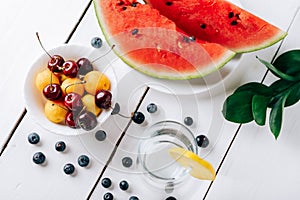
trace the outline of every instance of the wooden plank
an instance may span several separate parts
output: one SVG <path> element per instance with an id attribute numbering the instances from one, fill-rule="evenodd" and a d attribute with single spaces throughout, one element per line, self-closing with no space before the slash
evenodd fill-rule
<path id="1" fill-rule="evenodd" d="M 286 199 L 284 198 L 296 199 L 299 195 L 299 190 L 300 185 L 298 180 L 300 177 L 298 170 L 300 164 L 298 159 L 299 151 L 297 143 L 299 140 L 299 134 L 300 127 L 298 122 L 299 110 L 299 103 L 284 110 L 283 128 L 277 142 L 274 138 L 269 129 L 268 125 L 263 127 L 259 127 L 253 123 L 243 125 L 235 140 L 227 158 L 210 190 L 206 199 L 272 199 Z M 298 10 L 297 15 L 281 48 L 278 55 L 286 51 L 299 48 L 300 44 L 298 39 L 300 31 L 300 14 Z M 265 84 L 269 84 L 277 79 L 272 74 L 268 74 Z M 299 7 L 299 3 L 294 4 L 294 10 Z"/>

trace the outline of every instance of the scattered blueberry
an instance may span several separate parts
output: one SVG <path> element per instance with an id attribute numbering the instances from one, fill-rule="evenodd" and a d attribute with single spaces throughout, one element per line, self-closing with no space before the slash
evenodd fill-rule
<path id="1" fill-rule="evenodd" d="M 40 140 L 40 138 L 38 134 L 34 132 L 28 135 L 28 140 L 30 144 L 37 144 Z"/>
<path id="2" fill-rule="evenodd" d="M 124 191 L 128 189 L 129 187 L 129 185 L 127 181 L 123 180 L 119 183 L 119 185 L 120 189 Z"/>
<path id="3" fill-rule="evenodd" d="M 142 124 L 144 122 L 145 118 L 144 114 L 141 112 L 135 112 L 132 117 L 132 119 L 135 123 L 140 124 Z"/>
<path id="4" fill-rule="evenodd" d="M 93 39 L 92 37 L 91 44 L 94 48 L 100 48 L 101 47 L 103 42 L 102 43 L 102 39 L 98 37 L 94 37 Z"/>
<path id="5" fill-rule="evenodd" d="M 196 141 L 198 146 L 204 148 L 205 148 L 209 145 L 209 141 L 207 137 L 204 135 L 200 135 L 196 137 Z"/>
<path id="6" fill-rule="evenodd" d="M 184 120 L 185 125 L 190 126 L 193 124 L 193 118 L 189 117 L 185 117 Z"/>
<path id="7" fill-rule="evenodd" d="M 90 161 L 88 156 L 84 155 L 80 155 L 78 158 L 78 162 L 79 166 L 84 167 L 85 167 L 89 164 L 89 160 Z"/>
<path id="8" fill-rule="evenodd" d="M 73 174 L 75 170 L 75 168 L 73 164 L 69 163 L 65 165 L 63 169 L 66 174 L 69 175 Z"/>
<path id="9" fill-rule="evenodd" d="M 168 197 L 167 196 L 166 200 L 176 200 L 176 198 L 172 196 Z"/>
<path id="10" fill-rule="evenodd" d="M 98 130 L 95 134 L 95 138 L 99 141 L 104 141 L 106 138 L 106 132 L 102 130 Z"/>
<path id="11" fill-rule="evenodd" d="M 66 145 L 65 142 L 61 141 L 58 141 L 55 145 L 55 149 L 60 152 L 62 152 L 66 149 Z"/>
<path id="12" fill-rule="evenodd" d="M 128 199 L 131 200 L 139 200 L 139 198 L 135 196 L 132 196 Z"/>
<path id="13" fill-rule="evenodd" d="M 109 178 L 103 178 L 101 182 L 101 185 L 105 188 L 109 188 L 112 184 L 111 179 Z"/>
<path id="14" fill-rule="evenodd" d="M 150 103 L 147 107 L 147 111 L 150 113 L 155 113 L 157 110 L 157 105 L 153 103 Z"/>
<path id="15" fill-rule="evenodd" d="M 128 157 L 124 157 L 123 159 L 122 157 L 122 164 L 123 166 L 128 168 L 132 166 L 133 162 L 132 158 Z"/>
<path id="16" fill-rule="evenodd" d="M 108 192 L 104 194 L 103 199 L 106 200 L 113 200 L 114 197 L 113 197 L 112 193 Z"/>
<path id="17" fill-rule="evenodd" d="M 45 162 L 46 157 L 45 156 L 42 152 L 36 152 L 33 156 L 33 162 L 37 164 L 41 164 Z"/>

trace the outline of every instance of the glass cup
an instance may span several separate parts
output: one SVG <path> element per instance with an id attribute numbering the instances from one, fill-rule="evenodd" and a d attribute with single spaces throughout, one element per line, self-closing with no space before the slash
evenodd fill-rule
<path id="1" fill-rule="evenodd" d="M 185 168 L 180 165 L 169 155 L 168 150 L 174 147 L 180 147 L 186 149 L 195 153 L 196 154 L 198 153 L 196 140 L 195 140 L 194 136 L 190 130 L 182 124 L 175 121 L 161 121 L 153 125 L 144 131 L 143 136 L 140 140 L 138 150 L 138 165 L 140 169 L 155 186 L 161 187 L 171 185 L 176 185 L 182 182 L 184 178 L 188 176 L 189 170 Z"/>

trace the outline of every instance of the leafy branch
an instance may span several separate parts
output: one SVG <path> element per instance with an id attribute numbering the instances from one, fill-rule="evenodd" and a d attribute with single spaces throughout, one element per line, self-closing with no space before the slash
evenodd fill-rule
<path id="1" fill-rule="evenodd" d="M 237 88 L 232 95 L 228 96 L 224 103 L 222 112 L 224 117 L 229 121 L 237 123 L 247 123 L 254 120 L 257 125 L 261 126 L 265 125 L 267 117 L 267 110 L 270 109 L 269 116 L 269 127 L 275 138 L 277 139 L 280 133 L 282 124 L 283 112 L 285 107 L 292 106 L 300 100 L 300 50 L 291 50 L 280 55 L 272 64 L 257 57 L 257 59 L 269 69 L 273 74 L 279 78 L 279 79 L 268 86 L 262 83 L 254 82 L 247 83 Z"/>

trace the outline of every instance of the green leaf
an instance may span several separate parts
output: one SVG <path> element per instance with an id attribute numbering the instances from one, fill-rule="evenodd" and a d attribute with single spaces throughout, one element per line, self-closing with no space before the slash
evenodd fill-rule
<path id="1" fill-rule="evenodd" d="M 272 64 L 257 57 L 258 60 L 263 64 L 275 75 L 282 79 L 289 81 L 296 81 L 300 80 L 300 77 L 297 77 L 299 78 L 283 73 L 285 72 L 282 72 L 272 65 Z"/>
<path id="2" fill-rule="evenodd" d="M 300 79 L 300 50 L 290 50 L 292 51 L 288 51 L 282 54 L 274 61 L 273 66 L 277 68 L 279 70 L 284 73 L 293 76 L 298 78 L 296 79 Z"/>
<path id="3" fill-rule="evenodd" d="M 273 90 L 267 86 L 261 83 L 255 82 L 249 82 L 251 83 L 247 83 L 241 86 L 234 91 L 234 93 L 244 91 L 249 91 L 254 93 L 255 94 L 259 94 L 261 95 L 268 96 L 273 94 Z"/>
<path id="4" fill-rule="evenodd" d="M 222 112 L 224 117 L 229 121 L 237 123 L 247 123 L 253 120 L 252 109 L 252 98 L 254 94 L 253 92 L 246 91 L 242 91 L 240 92 L 234 93 L 226 99 L 223 105 L 223 109 Z"/>
<path id="5" fill-rule="evenodd" d="M 270 98 L 265 96 L 259 95 L 254 95 L 252 99 L 252 109 L 253 117 L 255 121 L 257 124 L 262 126 L 265 125 L 266 117 L 266 113 L 268 105 Z"/>
<path id="6" fill-rule="evenodd" d="M 300 82 L 293 82 L 280 79 L 271 84 L 269 88 L 274 92 L 273 97 L 269 104 L 269 107 L 272 107 L 277 100 L 279 99 L 282 94 L 288 91 L 290 91 L 290 94 L 287 99 L 285 103 L 285 107 L 291 106 L 292 105 L 298 102 L 300 98 Z"/>
<path id="7" fill-rule="evenodd" d="M 270 113 L 269 124 L 271 131 L 275 137 L 277 139 L 280 133 L 281 128 L 282 124 L 283 111 L 286 100 L 288 97 L 290 93 L 291 92 L 287 92 L 279 98 L 272 108 Z"/>

